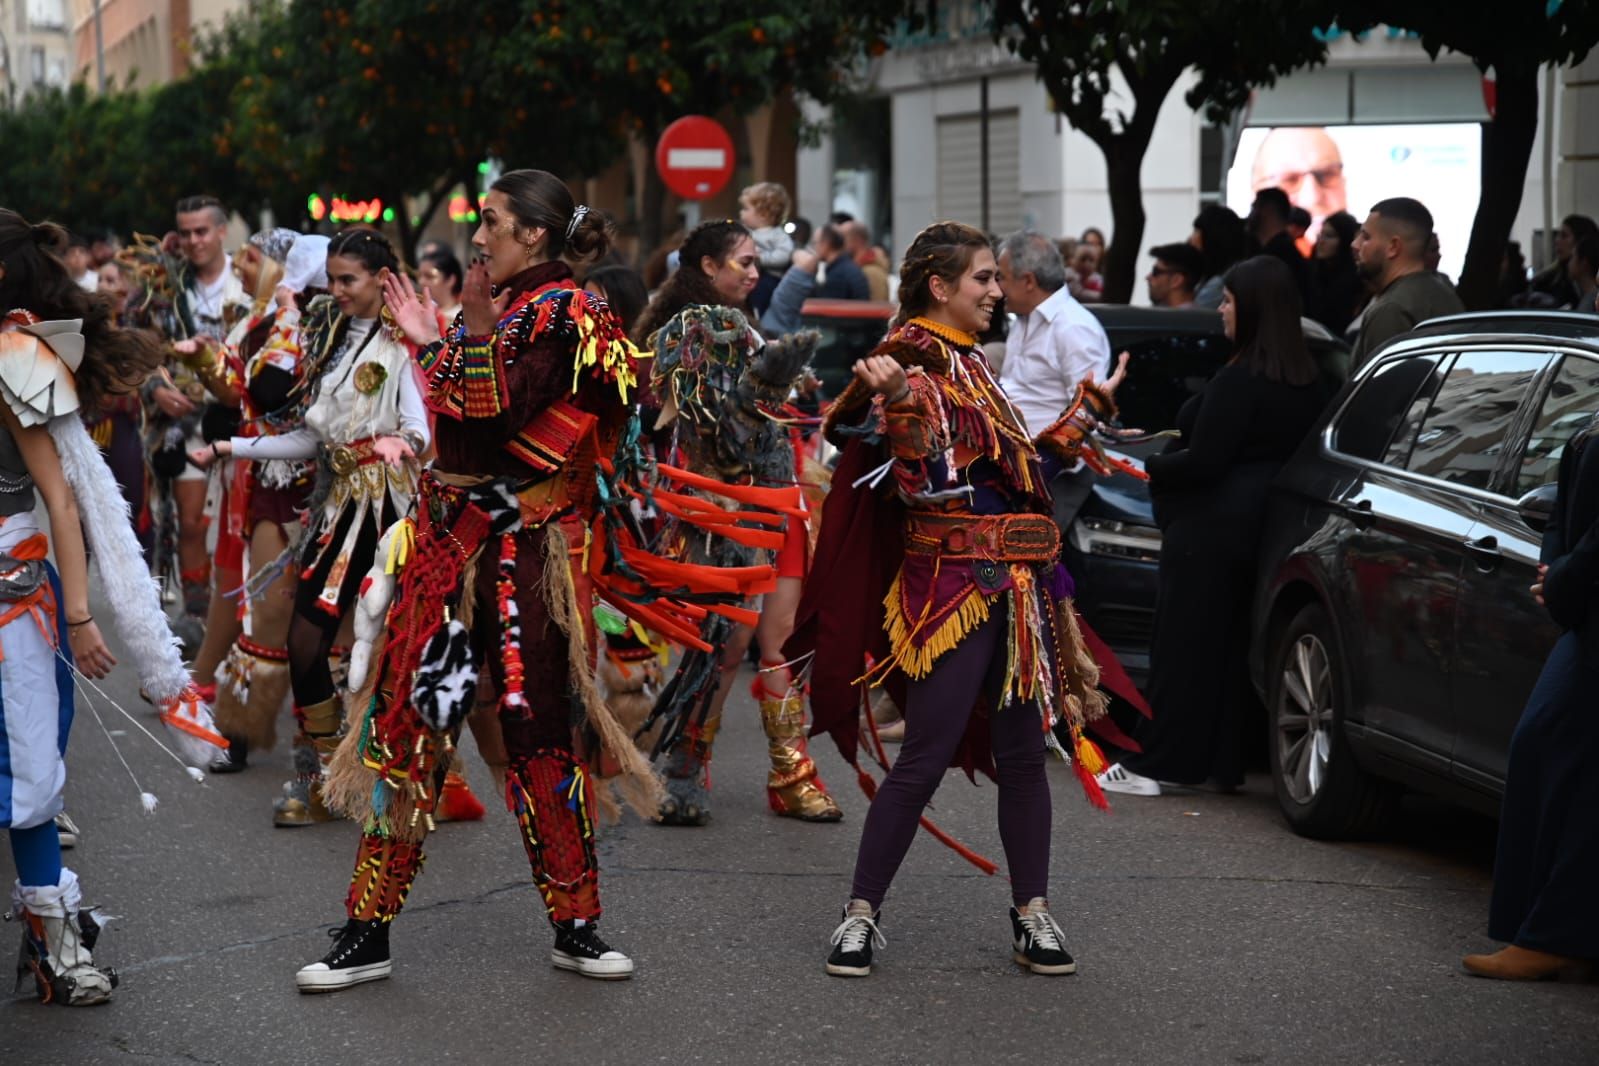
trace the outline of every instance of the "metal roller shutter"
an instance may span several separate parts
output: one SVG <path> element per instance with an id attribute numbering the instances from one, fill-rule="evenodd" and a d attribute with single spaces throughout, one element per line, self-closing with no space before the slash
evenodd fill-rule
<path id="1" fill-rule="evenodd" d="M 937 122 L 937 208 L 940 219 L 950 219 L 976 226 L 982 226 L 981 119 L 978 115 L 940 117 Z M 1020 185 L 1020 126 L 1018 110 L 991 112 L 988 117 L 989 155 L 988 231 L 1006 234 L 1021 227 L 1023 212 Z"/>

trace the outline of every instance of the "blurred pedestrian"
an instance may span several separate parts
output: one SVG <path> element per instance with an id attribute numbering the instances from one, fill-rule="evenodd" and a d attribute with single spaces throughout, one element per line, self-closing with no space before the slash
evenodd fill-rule
<path id="1" fill-rule="evenodd" d="M 1543 538 L 1535 595 L 1561 629 L 1511 739 L 1498 832 L 1488 935 L 1508 945 L 1495 953 L 1467 955 L 1462 962 L 1469 974 L 1498 979 L 1545 979 L 1591 969 L 1599 959 L 1599 924 L 1594 915 L 1594 901 L 1599 898 L 1599 818 L 1599 717 L 1594 714 L 1593 695 L 1599 685 L 1599 447 L 1594 447 L 1599 418 L 1592 419 L 1576 433 L 1561 454 L 1555 502 Z"/>
<path id="2" fill-rule="evenodd" d="M 1094 246 L 1101 260 L 1107 247 L 1106 238 L 1102 230 L 1096 227 L 1089 227 L 1082 232 L 1077 242 Z"/>
<path id="3" fill-rule="evenodd" d="M 1150 254 L 1155 261 L 1146 281 L 1151 304 L 1156 307 L 1187 308 L 1195 306 L 1195 295 L 1203 268 L 1203 257 L 1200 250 L 1185 242 L 1152 247 Z"/>
<path id="4" fill-rule="evenodd" d="M 1354 257 L 1353 244 L 1359 229 L 1359 222 L 1348 213 L 1340 211 L 1324 219 L 1315 246 L 1315 255 L 1311 262 L 1312 274 L 1312 297 L 1306 315 L 1327 328 L 1335 336 L 1342 338 L 1367 293 Z"/>
<path id="5" fill-rule="evenodd" d="M 1495 306 L 1502 308 L 1516 306 L 1522 299 L 1528 288 L 1528 275 L 1526 261 L 1519 241 L 1507 241 L 1501 258 L 1497 296 Z"/>
<path id="6" fill-rule="evenodd" d="M 1578 240 L 1568 261 L 1568 276 L 1577 295 L 1569 306 L 1571 310 L 1591 313 L 1596 308 L 1596 272 L 1599 272 L 1599 235 L 1592 235 Z"/>
<path id="7" fill-rule="evenodd" d="M 1103 298 L 1103 278 L 1100 271 L 1104 245 L 1100 243 L 1084 240 L 1079 243 L 1069 264 L 1077 276 L 1080 288 L 1077 298 L 1081 303 L 1097 303 Z"/>
<path id="8" fill-rule="evenodd" d="M 610 264 L 589 271 L 585 278 L 584 289 L 603 298 L 626 332 L 631 333 L 632 329 L 648 302 L 648 294 L 638 271 L 623 265 Z"/>
<path id="9" fill-rule="evenodd" d="M 739 199 L 740 221 L 750 233 L 758 253 L 760 275 L 749 301 L 759 315 L 764 313 L 783 274 L 789 267 L 795 245 L 785 227 L 791 207 L 791 197 L 781 184 L 768 181 L 747 186 L 741 193 Z"/>
<path id="10" fill-rule="evenodd" d="M 1359 369 L 1383 343 L 1427 320 L 1466 310 L 1457 293 L 1425 267 L 1425 249 L 1428 236 L 1433 232 L 1433 217 L 1423 204 L 1413 199 L 1401 197 L 1384 200 L 1374 205 L 1352 244 L 1360 275 L 1374 295 L 1363 314 L 1351 358 L 1351 372 Z"/>
<path id="11" fill-rule="evenodd" d="M 1312 219 L 1309 211 L 1299 206 L 1290 207 L 1289 221 L 1287 229 L 1302 257 L 1308 258 L 1312 255 L 1314 242 L 1307 236 L 1312 224 Z"/>
<path id="12" fill-rule="evenodd" d="M 1563 219 L 1554 239 L 1554 262 L 1534 276 L 1530 286 L 1532 296 L 1542 298 L 1537 300 L 1535 306 L 1562 307 L 1572 304 L 1577 295 L 1570 273 L 1569 262 L 1578 242 L 1587 236 L 1599 236 L 1599 226 L 1591 217 L 1574 214 Z"/>
<path id="13" fill-rule="evenodd" d="M 1200 250 L 1203 260 L 1203 278 L 1196 292 L 1195 305 L 1214 310 L 1219 307 L 1223 293 L 1223 281 L 1226 271 L 1246 256 L 1247 238 L 1244 223 L 1230 208 L 1217 204 L 1211 204 L 1204 207 L 1195 218 L 1188 242 Z"/>
<path id="14" fill-rule="evenodd" d="M 1310 286 L 1308 262 L 1300 251 L 1289 229 L 1291 207 L 1287 194 L 1276 186 L 1257 191 L 1246 225 L 1247 231 L 1256 244 L 1259 253 L 1277 258 L 1287 266 L 1300 294 L 1302 307 L 1309 304 Z"/>
<path id="15" fill-rule="evenodd" d="M 98 289 L 98 276 L 87 239 L 81 235 L 75 233 L 69 236 L 67 244 L 62 256 L 63 261 L 79 288 L 86 292 L 93 293 Z"/>
<path id="16" fill-rule="evenodd" d="M 464 281 L 464 271 L 460 262 L 452 250 L 443 246 L 422 256 L 418 263 L 417 278 L 421 286 L 434 303 L 445 328 L 453 323 L 461 308 L 461 294 Z"/>
<path id="17" fill-rule="evenodd" d="M 860 268 L 867 282 L 869 299 L 885 303 L 889 297 L 889 262 L 885 253 L 871 244 L 871 230 L 863 223 L 856 220 L 844 224 L 841 229 L 845 239 L 846 250 Z"/>
<path id="18" fill-rule="evenodd" d="M 121 243 L 116 234 L 112 230 L 102 228 L 93 232 L 90 238 L 90 251 L 91 263 L 97 270 L 114 259 L 121 248 Z"/>
<path id="19" fill-rule="evenodd" d="M 817 297 L 827 299 L 865 300 L 870 299 L 870 290 L 865 276 L 853 258 L 847 253 L 843 236 L 838 226 L 828 223 L 817 231 L 812 243 L 813 249 L 825 268 L 822 280 L 816 292 Z"/>
<path id="20" fill-rule="evenodd" d="M 1091 376 L 1101 380 L 1110 372 L 1111 352 L 1107 334 L 1099 322 L 1065 287 L 1065 267 L 1052 240 L 1040 234 L 1021 230 L 1006 237 L 999 245 L 998 279 L 1005 306 L 1017 319 L 1007 335 L 1000 383 L 1030 436 L 1041 434 L 1076 400 L 1080 382 Z M 1049 488 L 1058 528 L 1068 529 L 1092 488 L 1094 473 L 1079 461 L 1053 478 Z"/>
<path id="21" fill-rule="evenodd" d="M 1226 275 L 1221 312 L 1225 334 L 1235 343 L 1234 357 L 1177 414 L 1178 441 L 1146 462 L 1156 519 L 1162 534 L 1149 695 L 1154 717 L 1140 722 L 1135 737 L 1143 750 L 1100 774 L 1105 790 L 1146 796 L 1159 795 L 1161 781 L 1194 786 L 1209 781 L 1230 792 L 1243 784 L 1244 726 L 1255 700 L 1248 679 L 1249 613 L 1256 557 L 1270 484 L 1321 412 L 1328 396 L 1302 334 L 1299 294 L 1288 268 L 1273 256 L 1256 256 L 1237 265 Z"/>

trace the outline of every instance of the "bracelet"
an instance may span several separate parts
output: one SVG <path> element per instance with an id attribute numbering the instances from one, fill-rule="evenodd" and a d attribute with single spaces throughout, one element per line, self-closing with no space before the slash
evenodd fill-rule
<path id="1" fill-rule="evenodd" d="M 904 389 L 893 398 L 885 400 L 886 405 L 895 405 L 901 403 L 911 395 L 912 390 L 908 382 Z"/>
<path id="2" fill-rule="evenodd" d="M 93 614 L 79 621 L 74 621 L 68 620 L 67 624 L 69 628 L 74 628 L 82 626 L 94 621 Z"/>

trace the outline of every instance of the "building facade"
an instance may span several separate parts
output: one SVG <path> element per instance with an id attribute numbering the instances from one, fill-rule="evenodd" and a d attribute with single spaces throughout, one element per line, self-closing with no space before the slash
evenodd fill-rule
<path id="1" fill-rule="evenodd" d="M 0 100 L 5 106 L 14 106 L 34 90 L 52 87 L 65 87 L 71 79 L 71 38 L 67 0 L 0 0 L 0 71 L 4 76 L 4 95 Z"/>
<path id="2" fill-rule="evenodd" d="M 71 0 L 74 53 L 73 77 L 95 87 L 103 83 L 108 86 L 155 86 L 182 75 L 188 68 L 191 43 L 196 33 L 208 26 L 220 25 L 226 16 L 245 7 L 248 0 Z"/>
<path id="3" fill-rule="evenodd" d="M 840 209 L 864 219 L 895 253 L 925 224 L 955 217 L 999 234 L 1025 226 L 1054 236 L 1076 236 L 1089 226 L 1111 232 L 1111 210 L 1103 158 L 1099 148 L 1055 112 L 1033 69 L 993 41 L 980 4 L 970 0 L 941 5 L 940 26 L 900 40 L 861 72 L 864 101 L 836 114 L 811 114 L 830 129 L 815 148 L 801 150 L 797 169 L 799 213 L 814 219 Z M 1385 195 L 1415 195 L 1438 215 L 1445 272 L 1458 272 L 1476 204 L 1481 123 L 1487 121 L 1490 91 L 1471 62 L 1445 53 L 1435 61 L 1408 35 L 1381 29 L 1358 40 L 1345 35 L 1331 42 L 1326 66 L 1297 73 L 1260 92 L 1237 120 L 1218 127 L 1192 111 L 1182 98 L 1192 82 L 1178 84 L 1162 106 L 1141 174 L 1146 221 L 1140 278 L 1150 266 L 1148 247 L 1187 238 L 1200 205 L 1222 201 L 1242 213 L 1269 170 L 1306 185 L 1308 197 L 1320 179 L 1342 186 L 1328 167 L 1268 166 L 1266 157 L 1291 139 L 1289 129 L 1338 143 L 1344 157 L 1336 168 L 1349 179 L 1339 204 L 1358 217 Z M 1550 75 L 1544 84 L 1544 113 L 1513 235 L 1534 264 L 1547 256 L 1546 233 L 1571 211 L 1599 215 L 1599 58 Z"/>

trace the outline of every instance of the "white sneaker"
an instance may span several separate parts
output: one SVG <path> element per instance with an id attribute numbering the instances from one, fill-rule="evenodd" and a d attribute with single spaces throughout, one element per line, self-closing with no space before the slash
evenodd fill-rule
<path id="1" fill-rule="evenodd" d="M 1121 763 L 1112 765 L 1096 776 L 1096 780 L 1103 791 L 1138 796 L 1159 796 L 1162 790 L 1159 781 L 1130 772 Z"/>

